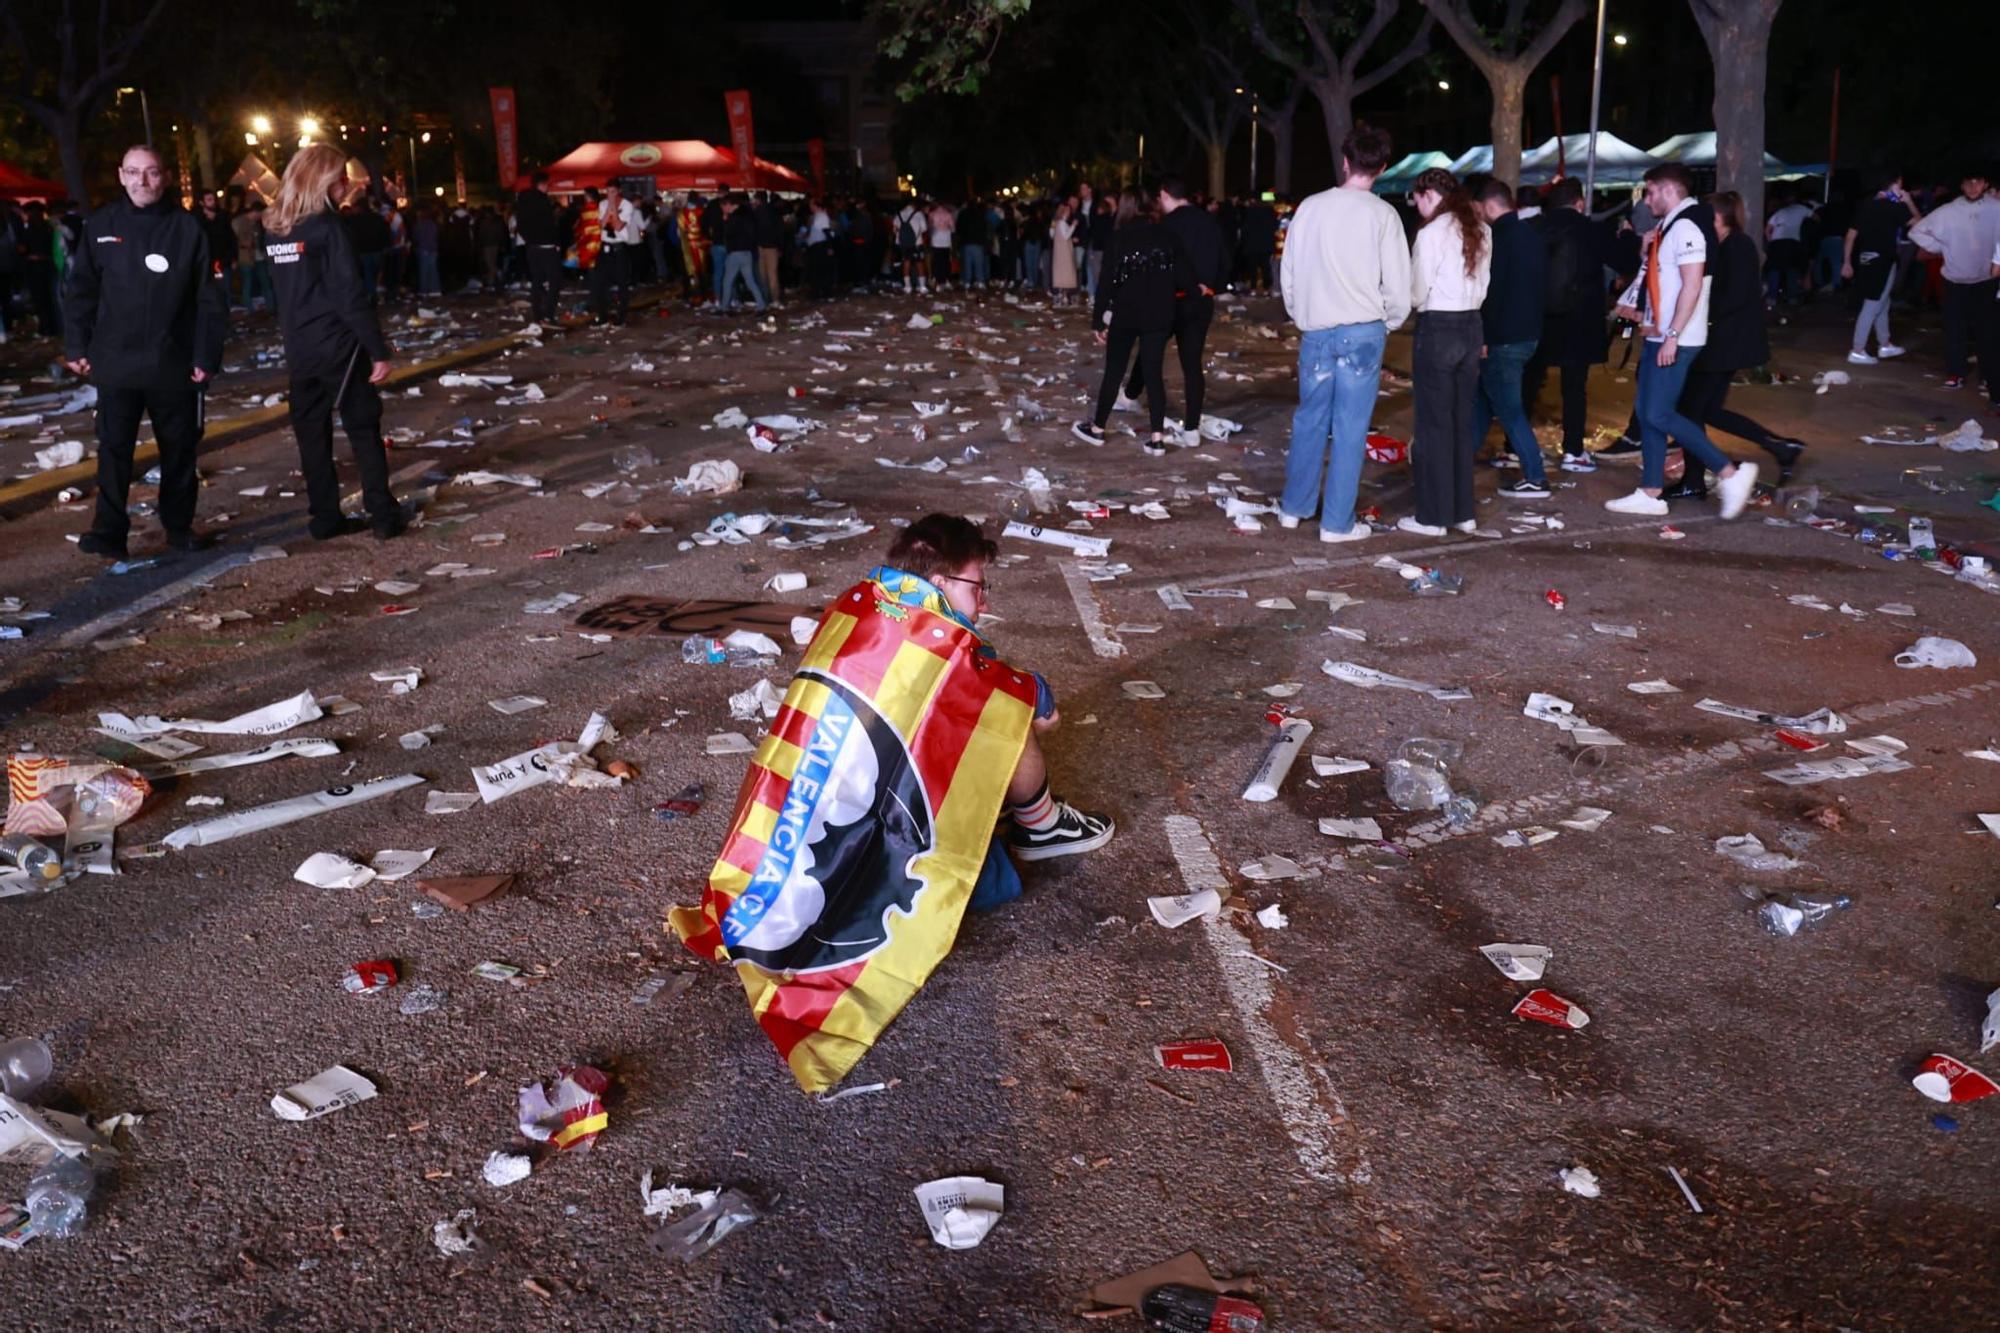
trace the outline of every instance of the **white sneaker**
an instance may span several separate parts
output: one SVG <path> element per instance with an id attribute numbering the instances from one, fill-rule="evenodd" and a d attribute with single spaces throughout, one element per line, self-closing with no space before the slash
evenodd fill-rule
<path id="1" fill-rule="evenodd" d="M 1850 364 L 1861 365 L 1873 365 L 1878 364 L 1878 358 L 1868 354 L 1864 351 L 1851 350 L 1846 359 Z"/>
<path id="2" fill-rule="evenodd" d="M 1878 346 L 1876 356 L 1881 359 L 1889 359 L 1899 357 L 1905 354 L 1906 349 L 1900 346 L 1885 343 Z"/>
<path id="3" fill-rule="evenodd" d="M 1294 530 L 1298 528 L 1301 521 L 1298 517 L 1279 511 L 1276 516 L 1280 528 L 1287 530 Z"/>
<path id="4" fill-rule="evenodd" d="M 1113 410 L 1124 412 L 1135 412 L 1139 410 L 1141 405 L 1140 400 L 1129 397 L 1121 390 L 1114 401 Z"/>
<path id="5" fill-rule="evenodd" d="M 1721 515 L 1725 520 L 1734 519 L 1741 514 L 1753 492 L 1759 468 L 1755 463 L 1738 463 L 1730 476 L 1718 479 L 1718 488 L 1721 504 Z"/>
<path id="6" fill-rule="evenodd" d="M 1358 521 L 1344 533 L 1322 528 L 1320 532 L 1320 540 L 1328 544 L 1361 541 L 1372 535 L 1372 530 L 1366 522 Z"/>
<path id="7" fill-rule="evenodd" d="M 1664 516 L 1670 511 L 1666 500 L 1648 494 L 1641 488 L 1627 495 L 1605 502 L 1604 507 L 1609 511 L 1617 513 L 1651 516 Z"/>
<path id="8" fill-rule="evenodd" d="M 1422 523 L 1413 517 L 1405 517 L 1398 520 L 1396 526 L 1397 530 L 1427 537 L 1442 537 L 1445 533 L 1447 528 Z"/>
<path id="9" fill-rule="evenodd" d="M 1166 429 L 1168 436 L 1177 447 L 1184 448 L 1198 447 L 1202 444 L 1203 438 L 1199 430 L 1193 430 L 1169 424 Z"/>
<path id="10" fill-rule="evenodd" d="M 1453 530 L 1465 534 L 1471 534 L 1477 531 L 1477 520 L 1469 519 L 1452 525 Z"/>

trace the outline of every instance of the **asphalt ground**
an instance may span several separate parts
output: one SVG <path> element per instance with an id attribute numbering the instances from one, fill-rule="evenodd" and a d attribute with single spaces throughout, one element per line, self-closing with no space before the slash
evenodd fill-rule
<path id="1" fill-rule="evenodd" d="M 1117 427 L 1101 449 L 1068 436 L 1099 369 L 1079 312 L 955 297 L 866 299 L 735 320 L 667 308 L 620 331 L 576 330 L 480 364 L 515 385 L 392 396 L 387 424 L 426 442 L 471 419 L 470 446 L 392 452 L 403 493 L 425 492 L 425 523 L 395 542 L 308 540 L 290 439 L 281 429 L 204 455 L 203 517 L 224 535 L 217 550 L 114 576 L 62 540 L 87 522 L 85 504 L 21 504 L 6 521 L 0 591 L 52 616 L 1 648 L 0 719 L 10 748 L 124 754 L 91 728 L 100 710 L 218 718 L 310 689 L 360 706 L 286 733 L 333 738 L 343 751 L 166 781 L 118 839 L 128 853 L 193 820 L 345 781 L 417 772 L 429 785 L 218 846 L 120 860 L 123 873 L 0 904 L 0 1035 L 44 1034 L 57 1056 L 50 1106 L 140 1114 L 80 1236 L 0 1255 L 0 1304 L 24 1327 L 344 1327 L 1065 1328 L 1088 1286 L 1190 1248 L 1252 1283 L 1273 1327 L 1978 1327 L 1992 1320 L 1993 1103 L 1937 1107 L 1908 1083 L 1927 1054 L 1976 1055 L 1996 954 L 1995 846 L 1972 816 L 2000 809 L 2000 767 L 1966 756 L 2000 735 L 1992 597 L 1842 535 L 1677 505 L 1681 541 L 1600 507 L 1633 483 L 1629 466 L 1570 477 L 1548 502 L 1500 500 L 1481 476 L 1481 537 L 1320 545 L 1310 530 L 1237 533 L 1205 492 L 1212 483 L 1275 491 L 1282 473 L 1296 343 L 1274 302 L 1231 304 L 1215 330 L 1211 409 L 1244 425 L 1234 438 L 1148 460 Z M 1065 722 L 1047 741 L 1059 794 L 1120 824 L 1106 850 L 1025 867 L 1026 898 L 963 927 L 956 949 L 848 1082 L 892 1086 L 823 1106 L 802 1096 L 751 1021 L 738 983 L 663 932 L 665 909 L 697 898 L 746 760 L 703 753 L 754 672 L 683 664 L 678 642 L 579 638 L 571 614 L 618 594 L 756 599 L 776 571 L 806 572 L 809 601 L 840 591 L 878 559 L 898 523 L 938 508 L 998 519 L 1029 504 L 1021 469 L 1042 468 L 1055 500 L 1163 500 L 1172 517 L 1092 519 L 1129 573 L 1091 584 L 1058 548 L 1009 539 L 992 587 L 1001 653 L 1051 677 Z M 1783 371 L 1851 370 L 1852 384 L 1742 386 L 1731 404 L 1812 445 L 1798 482 L 1821 486 L 1820 513 L 1897 525 L 1921 512 L 1947 542 L 1995 555 L 1992 456 L 1860 444 L 1884 426 L 1953 426 L 1980 403 L 1938 388 L 1936 317 L 1900 321 L 1904 362 L 1846 368 L 1844 316 L 1831 301 L 1773 329 Z M 606 1132 L 503 1190 L 479 1179 L 488 1152 L 517 1146 L 515 1090 L 580 1060 L 614 1075 Z M 449 817 L 423 813 L 427 790 L 472 791 L 469 769 L 578 732 L 596 710 L 623 734 L 597 752 L 641 773 L 612 792 L 543 787 Z M 432 847 L 437 874 L 514 873 L 512 889 L 468 912 L 421 919 L 411 881 L 323 891 L 291 878 L 309 853 Z M 765 1216 L 685 1266 L 651 1249 L 638 1182 L 744 1189 Z M 1462 829 L 1388 803 L 1380 765 L 1412 735 L 1457 740 L 1480 812 Z M 875 532 L 813 550 L 680 545 L 723 511 L 815 515 L 814 497 L 847 506 Z M 1303 759 L 1270 805 L 1239 799 L 1269 736 L 1267 686 L 1290 683 L 1314 753 L 1368 759 L 1369 771 L 1318 779 Z M 957 1173 L 1004 1183 L 1006 1215 L 977 1250 L 935 1246 L 910 1190 Z M 1523 993 L 1477 952 L 1503 940 L 1552 948 L 1545 985 L 1590 1012 L 1580 1033 L 1511 1017 Z M 1909 771 L 1789 788 L 1762 774 L 1885 732 L 1908 744 Z M 270 1096 L 336 1062 L 371 1077 L 380 1095 L 304 1125 L 278 1121 Z M 1693 704 L 1706 697 L 1782 713 L 1836 708 L 1851 728 L 1813 756 Z M 1793 939 L 1764 935 L 1752 909 L 1768 893 L 1848 893 L 1854 906 Z M 1555 693 L 1626 743 L 1595 759 L 1521 711 L 1530 691 Z M 824 422 L 790 451 L 765 455 L 710 419 L 730 406 Z M 1892 655 L 1923 633 L 1961 639 L 1981 660 L 1972 670 L 1897 670 Z M 1231 904 L 1218 919 L 1163 929 L 1145 899 L 1218 884 Z M 1152 1046 L 1202 1036 L 1229 1044 L 1231 1074 L 1162 1071 Z M 1457 701 L 1330 680 L 1328 658 L 1470 691 Z M 741 494 L 677 498 L 667 483 L 710 457 L 743 467 Z M 1805 864 L 1756 874 L 1711 849 L 1747 831 Z M 1458 597 L 1413 598 L 1382 554 L 1464 576 Z M 1391 520 L 1409 510 L 1407 470 L 1370 465 L 1362 494 Z M 1602 827 L 1517 849 L 1494 836 L 1609 808 Z M 1316 831 L 1323 817 L 1377 817 L 1392 847 L 1372 852 Z M 1627 368 L 1593 380 L 1593 420 L 1615 430 L 1630 404 Z M 376 997 L 341 989 L 349 963 L 394 958 L 404 980 Z M 476 1208 L 480 1254 L 441 1256 L 431 1227 Z M 519 324 L 487 303 L 444 304 L 467 341 Z M 652 808 L 698 780 L 708 803 L 694 819 L 664 824 Z M 541 489 L 449 483 L 470 468 L 534 474 Z M 1389 384 L 1377 424 L 1407 433 L 1408 391 Z M 1158 585 L 1244 591 L 1168 610 Z M 1260 883 L 1239 867 L 1275 854 L 1304 874 Z M 437 1012 L 398 1012 L 416 983 L 449 990 Z M 426 677 L 401 697 L 369 673 L 408 664 Z M 1583 1165 L 1603 1197 L 1565 1194 L 1557 1172 Z M 471 975 L 487 959 L 525 968 L 520 986 Z M 547 705 L 505 717 L 486 702 L 520 692 Z M 564 591 L 582 600 L 556 617 L 522 609 Z M 628 475 L 611 456 L 635 444 L 658 460 Z M 919 441 L 912 401 L 948 403 Z M 455 579 L 425 572 L 449 560 L 494 572 Z M 6 1166 L 0 1198 L 20 1196 L 29 1171 Z M 1249 913 L 1276 902 L 1290 923 L 1273 931 Z M 532 380 L 545 402 L 497 405 Z M 33 451 L 0 438 L 0 470 Z M 1331 614 L 1310 590 L 1360 599 Z M 398 735 L 443 726 L 415 753 Z"/>

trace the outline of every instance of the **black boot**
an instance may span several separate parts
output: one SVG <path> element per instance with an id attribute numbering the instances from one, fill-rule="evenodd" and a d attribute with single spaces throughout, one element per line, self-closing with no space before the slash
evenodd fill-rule
<path id="1" fill-rule="evenodd" d="M 1790 439 L 1777 439 L 1767 446 L 1777 463 L 1779 470 L 1779 480 L 1781 484 L 1789 480 L 1806 447 L 1801 441 Z"/>
<path id="2" fill-rule="evenodd" d="M 1661 493 L 1661 498 L 1669 501 L 1683 499 L 1705 499 L 1708 494 L 1705 478 L 1695 479 L 1685 475 L 1681 480 L 1666 488 Z"/>

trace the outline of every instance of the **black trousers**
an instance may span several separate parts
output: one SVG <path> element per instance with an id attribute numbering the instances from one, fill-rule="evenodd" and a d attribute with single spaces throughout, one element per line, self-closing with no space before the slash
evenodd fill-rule
<path id="1" fill-rule="evenodd" d="M 629 309 L 631 281 L 631 262 L 630 247 L 620 244 L 604 244 L 590 277 L 591 309 L 594 317 L 621 325 L 625 323 Z"/>
<path id="2" fill-rule="evenodd" d="M 536 320 L 554 321 L 557 314 L 557 304 L 563 270 L 561 247 L 554 245 L 536 245 L 527 247 L 526 259 L 532 314 Z"/>
<path id="3" fill-rule="evenodd" d="M 1579 455 L 1585 452 L 1584 438 L 1587 425 L 1587 385 L 1591 365 L 1562 363 L 1558 366 L 1561 400 L 1562 448 L 1567 455 Z M 1524 401 L 1532 415 L 1535 402 L 1540 396 L 1550 364 L 1532 358 L 1527 366 L 1523 384 Z"/>
<path id="4" fill-rule="evenodd" d="M 1114 325 L 1108 330 L 1105 369 L 1098 396 L 1094 421 L 1100 428 L 1108 421 L 1134 347 L 1138 349 L 1137 372 L 1144 381 L 1151 432 L 1162 431 L 1165 412 L 1163 365 L 1165 349 L 1171 330 L 1142 330 Z"/>
<path id="5" fill-rule="evenodd" d="M 1944 282 L 1943 310 L 1946 368 L 1950 375 L 1965 376 L 1968 371 L 1968 354 L 1976 354 L 1990 399 L 2000 401 L 2000 352 L 1994 345 L 2000 341 L 1996 334 L 1995 296 L 2000 280 L 1989 279 L 1973 283 Z"/>
<path id="6" fill-rule="evenodd" d="M 203 390 L 192 384 L 145 388 L 115 388 L 99 386 L 96 416 L 98 493 L 91 532 L 114 543 L 125 541 L 130 527 L 127 505 L 134 466 L 134 452 L 142 418 L 150 415 L 159 452 L 161 479 L 157 507 L 163 528 L 170 534 L 186 532 L 192 527 L 198 490 L 196 457 L 203 430 Z"/>
<path id="7" fill-rule="evenodd" d="M 38 335 L 44 337 L 60 336 L 62 330 L 56 280 L 53 264 L 47 261 L 28 260 L 23 263 L 21 270 L 21 280 L 36 318 Z"/>
<path id="8" fill-rule="evenodd" d="M 1205 341 L 1213 315 L 1214 300 L 1197 294 L 1176 301 L 1172 336 L 1176 345 L 1186 396 L 1186 411 L 1181 423 L 1188 430 L 1198 430 L 1205 398 L 1205 382 L 1203 372 L 1203 356 Z M 1136 398 L 1143 382 L 1143 365 L 1135 365 L 1125 390 L 1126 396 Z"/>
<path id="9" fill-rule="evenodd" d="M 313 373 L 294 372 L 290 380 L 289 413 L 305 478 L 312 534 L 323 538 L 339 534 L 341 523 L 339 479 L 332 452 L 333 414 L 337 410 L 360 476 L 365 507 L 372 523 L 379 526 L 400 524 L 400 513 L 388 481 L 388 463 L 381 430 L 383 408 L 380 393 L 367 379 L 373 363 L 358 347 L 340 368 Z"/>
<path id="10" fill-rule="evenodd" d="M 1775 458 L 1782 456 L 1787 442 L 1759 422 L 1724 407 L 1734 371 L 1709 369 L 1697 365 L 1690 369 L 1679 403 L 1679 412 L 1693 421 L 1756 444 Z M 1704 484 L 1705 468 L 1684 450 L 1685 478 L 1689 484 L 1698 486 Z"/>
<path id="11" fill-rule="evenodd" d="M 1416 494 L 1416 519 L 1423 524 L 1441 527 L 1474 519 L 1473 458 L 1483 433 L 1472 428 L 1483 334 L 1480 311 L 1419 312 L 1413 352 L 1414 436 L 1411 449 L 1411 465 Z"/>

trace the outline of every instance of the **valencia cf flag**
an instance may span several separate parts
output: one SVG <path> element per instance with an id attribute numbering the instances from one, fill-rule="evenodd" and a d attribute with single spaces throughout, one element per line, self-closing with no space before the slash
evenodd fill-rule
<path id="1" fill-rule="evenodd" d="M 1035 678 L 995 660 L 974 631 L 870 578 L 842 595 L 826 613 L 741 786 L 730 828 L 700 904 L 673 910 L 670 926 L 696 954 L 735 965 L 757 1021 L 806 1092 L 822 1091 L 843 1079 L 948 953 L 990 845 L 1007 786 L 1025 743 L 1037 698 Z"/>

